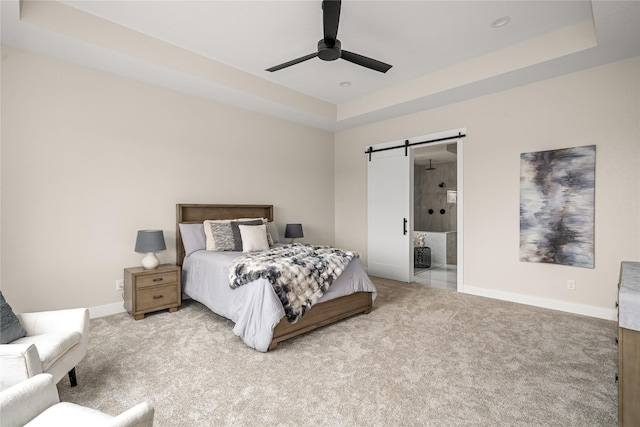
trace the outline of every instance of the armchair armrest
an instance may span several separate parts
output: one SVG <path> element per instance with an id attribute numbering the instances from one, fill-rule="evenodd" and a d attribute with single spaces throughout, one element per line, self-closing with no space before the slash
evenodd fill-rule
<path id="1" fill-rule="evenodd" d="M 0 346 L 0 372 L 3 372 L 0 376 L 0 390 L 4 390 L 20 382 L 37 375 L 43 372 L 41 360 L 37 348 L 32 344 L 5 344 Z"/>
<path id="2" fill-rule="evenodd" d="M 53 375 L 55 383 L 60 381 L 68 372 L 73 386 L 75 382 L 72 370 L 85 356 L 89 340 L 89 311 L 85 308 L 72 309 L 15 314 L 26 331 L 26 337 L 18 340 L 18 343 L 34 343 L 38 348 L 43 371 Z M 54 341 L 48 340 L 52 337 L 70 337 L 75 335 L 72 347 L 62 346 L 56 347 Z"/>
<path id="3" fill-rule="evenodd" d="M 13 386 L 6 390 L 0 392 L 0 424 L 7 427 L 18 426 L 22 426 L 30 421 L 46 409 L 59 402 L 58 392 L 51 375 L 47 374 L 41 374 Z"/>
<path id="4" fill-rule="evenodd" d="M 143 402 L 131 408 L 117 416 L 107 425 L 110 427 L 150 427 L 153 425 L 154 409 L 149 403 Z"/>
<path id="5" fill-rule="evenodd" d="M 71 309 L 29 313 L 15 313 L 21 324 L 26 331 L 28 336 L 39 335 L 61 331 L 78 331 L 82 336 L 82 345 L 86 347 L 89 339 L 89 310 L 86 308 Z"/>

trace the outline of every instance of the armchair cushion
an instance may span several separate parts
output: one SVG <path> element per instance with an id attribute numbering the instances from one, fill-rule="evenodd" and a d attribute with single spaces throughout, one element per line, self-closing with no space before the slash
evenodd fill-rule
<path id="1" fill-rule="evenodd" d="M 99 411 L 68 402 L 61 402 L 53 405 L 42 412 L 25 426 L 34 427 L 45 427 L 55 425 L 62 420 L 65 420 L 64 424 L 67 426 L 100 426 L 108 424 L 112 417 Z"/>
<path id="2" fill-rule="evenodd" d="M 74 331 L 63 331 L 65 332 L 41 334 L 43 335 L 28 336 L 18 339 L 10 344 L 19 344 L 36 345 L 42 365 L 43 372 L 47 370 L 61 357 L 66 353 L 75 345 L 79 343 L 81 339 L 81 333 Z"/>
<path id="3" fill-rule="evenodd" d="M 13 311 L 10 305 L 9 305 L 0 291 L 0 344 L 6 344 L 11 342 L 26 335 L 26 331 L 22 326 Z"/>

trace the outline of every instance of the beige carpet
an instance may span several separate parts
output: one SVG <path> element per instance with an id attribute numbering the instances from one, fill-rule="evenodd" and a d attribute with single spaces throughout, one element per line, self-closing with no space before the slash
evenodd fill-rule
<path id="1" fill-rule="evenodd" d="M 442 290 L 374 278 L 380 294 L 374 310 L 283 343 L 275 352 L 261 353 L 249 348 L 232 333 L 232 323 L 195 302 L 187 301 L 176 313 L 160 312 L 135 322 L 127 313 L 92 320 L 88 355 L 77 367 L 79 386 L 71 389 L 66 378 L 57 385 L 62 399 L 116 414 L 141 401 L 149 401 L 156 409 L 155 426 L 187 426 L 256 425 L 308 426 L 613 426 L 617 425 L 616 346 L 616 323 Z"/>

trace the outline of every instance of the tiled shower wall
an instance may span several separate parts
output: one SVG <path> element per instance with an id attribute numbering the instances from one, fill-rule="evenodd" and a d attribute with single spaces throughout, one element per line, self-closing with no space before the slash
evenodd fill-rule
<path id="1" fill-rule="evenodd" d="M 424 170 L 429 166 L 421 165 L 415 165 L 414 172 L 414 231 L 429 231 L 444 232 L 457 230 L 457 204 L 447 203 L 447 190 L 457 190 L 457 163 L 440 163 L 432 165 L 436 170 Z"/>

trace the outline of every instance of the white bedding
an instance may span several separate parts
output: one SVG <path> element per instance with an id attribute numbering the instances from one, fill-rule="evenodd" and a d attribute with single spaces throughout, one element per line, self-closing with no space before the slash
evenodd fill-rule
<path id="1" fill-rule="evenodd" d="M 229 287 L 229 267 L 233 259 L 243 254 L 239 252 L 220 252 L 199 250 L 186 257 L 182 265 L 183 292 L 191 298 L 205 305 L 214 312 L 235 322 L 233 332 L 249 346 L 259 351 L 266 352 L 272 340 L 273 330 L 285 315 L 283 307 L 271 285 L 266 279 L 260 279 L 235 289 Z M 345 270 L 335 281 L 319 301 L 319 303 L 360 291 L 371 292 L 374 300 L 377 294 L 376 288 L 366 273 L 359 258 L 354 258 Z"/>

